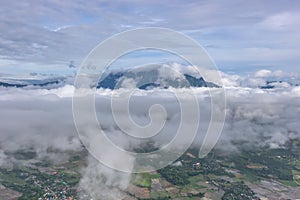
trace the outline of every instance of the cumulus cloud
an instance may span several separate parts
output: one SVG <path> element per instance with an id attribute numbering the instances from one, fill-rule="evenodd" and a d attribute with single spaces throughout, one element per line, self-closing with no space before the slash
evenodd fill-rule
<path id="1" fill-rule="evenodd" d="M 270 147 L 274 148 L 283 147 L 285 143 L 291 139 L 299 138 L 300 134 L 298 130 L 300 128 L 297 124 L 297 117 L 300 107 L 299 98 L 294 95 L 295 88 L 288 88 L 284 91 L 275 91 L 271 92 L 267 91 L 263 91 L 260 89 L 242 89 L 238 88 L 227 91 L 227 110 L 228 108 L 227 119 L 220 143 L 224 142 L 235 141 L 233 140 L 246 142 L 250 146 L 254 145 Z"/>
<path id="2" fill-rule="evenodd" d="M 221 74 L 222 78 L 223 85 L 226 87 L 235 87 L 248 88 L 246 87 L 255 88 L 259 88 L 259 87 L 268 85 L 271 86 L 275 86 L 272 88 L 280 90 L 280 88 L 285 90 L 287 88 L 295 88 L 293 87 L 299 85 L 299 73 L 295 73 L 285 72 L 281 70 L 276 70 L 262 69 L 253 73 L 249 73 L 247 76 L 227 74 L 223 72 L 218 72 Z"/>
<path id="3" fill-rule="evenodd" d="M 255 73 L 255 77 L 280 77 L 284 76 L 284 72 L 280 70 L 273 71 L 264 69 L 262 70 L 260 70 Z"/>

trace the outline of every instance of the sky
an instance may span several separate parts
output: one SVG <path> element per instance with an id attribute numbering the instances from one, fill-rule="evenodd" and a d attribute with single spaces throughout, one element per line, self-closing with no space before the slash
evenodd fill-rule
<path id="1" fill-rule="evenodd" d="M 300 54 L 300 2 L 296 0 L 255 0 L 251 1 L 233 0 L 224 1 L 210 0 L 189 0 L 185 1 L 173 0 L 165 0 L 139 1 L 135 0 L 93 1 L 69 0 L 63 1 L 59 0 L 45 1 L 36 0 L 26 1 L 20 1 L 2 0 L 0 10 L 0 73 L 28 73 L 32 72 L 53 73 L 67 72 L 70 61 L 74 61 L 74 65 L 79 66 L 91 50 L 98 44 L 107 38 L 117 33 L 135 28 L 152 27 L 158 27 L 169 28 L 188 35 L 204 47 L 215 62 L 220 70 L 232 73 L 244 73 L 253 72 L 261 69 L 278 70 L 293 72 L 299 72 Z"/>

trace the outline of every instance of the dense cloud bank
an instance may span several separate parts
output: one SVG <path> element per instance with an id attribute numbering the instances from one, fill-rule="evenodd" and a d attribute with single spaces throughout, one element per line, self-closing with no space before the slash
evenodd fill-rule
<path id="1" fill-rule="evenodd" d="M 291 139 L 300 138 L 299 114 L 300 110 L 300 87 L 293 83 L 296 79 L 290 75 L 282 72 L 271 72 L 266 70 L 258 72 L 251 77 L 244 77 L 222 74 L 225 86 L 227 103 L 226 112 L 227 113 L 223 131 L 217 147 L 232 151 L 236 150 L 231 141 L 242 141 L 249 145 L 267 146 L 271 148 L 276 148 L 281 146 Z M 72 113 L 72 96 L 74 88 L 71 84 L 55 89 L 33 89 L 11 88 L 0 88 L 0 165 L 6 165 L 11 162 L 19 162 L 7 152 L 30 149 L 37 152 L 37 158 L 47 157 L 57 162 L 61 162 L 67 159 L 67 155 L 59 152 L 73 151 L 81 151 L 82 147 L 74 125 Z M 177 89 L 173 88 L 168 90 L 156 89 L 147 91 L 143 90 L 137 90 L 130 100 L 130 109 L 131 117 L 138 125 L 145 125 L 149 123 L 148 109 L 154 104 L 160 104 L 164 106 L 167 113 L 165 117 L 166 124 L 158 135 L 151 139 L 158 146 L 168 143 L 174 137 L 180 121 L 180 107 L 172 92 L 176 90 L 183 95 L 189 93 L 191 89 L 187 88 Z M 82 193 L 86 192 L 97 198 L 101 198 L 100 192 L 106 191 L 111 194 L 110 189 L 114 188 L 125 189 L 131 177 L 127 174 L 118 173 L 101 165 L 93 159 L 89 158 L 87 167 L 82 172 L 82 177 L 79 186 Z M 123 148 L 132 149 L 145 142 L 145 140 L 133 139 L 123 134 L 114 121 L 110 107 L 110 97 L 112 93 L 116 94 L 122 93 L 122 89 L 114 91 L 98 89 L 96 93 L 96 112 L 102 128 L 113 142 Z M 199 146 L 207 129 L 207 125 L 210 119 L 210 96 L 207 88 L 198 88 L 194 90 L 199 102 L 201 120 L 195 145 Z M 259 83 L 273 79 L 284 80 L 287 84 L 279 81 L 277 86 L 271 89 L 263 89 L 258 87 Z M 186 95 L 185 103 L 189 103 L 189 97 Z M 109 155 L 115 160 L 119 155 Z M 217 92 L 220 88 L 214 88 L 212 93 Z M 115 191 L 113 195 L 120 195 Z M 116 113 L 121 116 L 125 113 Z"/>

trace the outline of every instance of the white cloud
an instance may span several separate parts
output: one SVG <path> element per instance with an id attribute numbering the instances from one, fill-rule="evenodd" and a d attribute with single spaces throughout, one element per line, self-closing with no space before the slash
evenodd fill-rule
<path id="1" fill-rule="evenodd" d="M 104 2 L 92 1 L 83 3 L 79 1 L 56 1 L 46 2 L 34 1 L 34 3 L 22 3 L 11 1 L 3 1 L 0 12 L 5 14 L 0 15 L 0 29 L 2 33 L 0 55 L 7 57 L 6 61 L 13 60 L 19 61 L 18 68 L 27 67 L 28 63 L 35 63 L 36 68 L 52 65 L 73 60 L 80 63 L 92 48 L 109 36 L 129 28 L 139 28 L 146 26 L 139 22 L 151 22 L 158 26 L 175 29 L 180 31 L 189 30 L 189 35 L 205 46 L 211 46 L 208 50 L 221 67 L 233 66 L 242 68 L 241 64 L 249 66 L 251 62 L 257 65 L 272 65 L 283 69 L 288 63 L 294 67 L 299 63 L 299 40 L 299 2 L 295 1 L 287 3 L 281 0 L 275 2 L 271 1 L 260 1 L 242 2 L 230 1 L 222 2 L 205 0 L 200 2 L 196 1 L 183 2 L 179 1 L 166 2 L 162 3 L 158 1 L 124 1 Z M 2 67 L 7 65 L 3 62 Z"/>
<path id="2" fill-rule="evenodd" d="M 288 75 L 290 74 L 285 73 L 281 70 L 272 71 L 270 70 L 263 69 L 261 70 L 260 70 L 255 73 L 255 77 L 265 78 L 270 77 L 283 77 Z"/>
<path id="3" fill-rule="evenodd" d="M 286 86 L 284 82 L 276 86 L 280 89 L 264 90 L 254 86 L 262 81 L 264 77 L 284 75 L 287 73 L 264 70 L 256 73 L 251 77 L 244 77 L 222 73 L 223 80 L 226 84 L 227 108 L 227 115 L 224 129 L 217 147 L 227 150 L 236 150 L 231 141 L 246 141 L 245 146 L 267 146 L 274 148 L 280 147 L 290 139 L 296 138 L 300 139 L 300 127 L 298 122 L 300 107 L 300 91 L 299 86 Z M 51 148 L 61 151 L 69 150 L 80 151 L 81 145 L 77 136 L 72 115 L 71 95 L 74 90 L 73 86 L 67 85 L 61 88 L 48 90 L 44 89 L 33 89 L 1 88 L 0 93 L 0 148 L 0 164 L 4 165 L 13 161 L 4 152 L 20 149 L 32 148 L 38 152 L 39 157 L 49 156 L 53 159 L 64 160 L 66 155 L 49 155 L 47 149 Z M 156 136 L 152 138 L 159 147 L 172 139 L 177 130 L 180 119 L 180 108 L 171 91 L 175 90 L 185 96 L 184 104 L 189 104 L 189 88 L 176 89 L 168 90 L 155 89 L 149 91 L 137 90 L 130 100 L 130 111 L 131 117 L 138 125 L 146 125 L 150 122 L 148 110 L 152 104 L 160 104 L 164 106 L 167 112 L 166 123 L 161 132 Z M 115 172 L 100 165 L 92 159 L 88 159 L 88 167 L 83 170 L 80 185 L 81 194 L 88 193 L 97 198 L 102 195 L 94 188 L 99 186 L 106 194 L 121 195 L 120 191 L 126 187 L 130 179 L 128 175 Z M 127 149 L 144 143 L 140 140 L 130 138 L 123 133 L 114 121 L 110 107 L 110 95 L 124 92 L 125 88 L 115 91 L 98 89 L 96 93 L 96 112 L 102 128 L 107 132 L 110 139 L 119 146 Z M 200 104 L 201 122 L 195 145 L 199 147 L 205 134 L 210 117 L 210 101 L 209 94 L 206 88 L 195 89 Z M 109 154 L 110 158 L 118 161 L 118 155 Z M 121 116 L 127 115 L 123 112 L 116 113 Z M 95 127 L 90 126 L 91 131 L 97 131 Z M 186 142 L 184 137 L 181 142 Z"/>
<path id="4" fill-rule="evenodd" d="M 123 80 L 121 84 L 121 88 L 132 88 L 136 87 L 137 83 L 137 81 L 132 78 L 127 78 Z"/>
<path id="5" fill-rule="evenodd" d="M 267 77 L 272 75 L 272 71 L 268 70 L 260 70 L 255 73 L 255 77 Z"/>

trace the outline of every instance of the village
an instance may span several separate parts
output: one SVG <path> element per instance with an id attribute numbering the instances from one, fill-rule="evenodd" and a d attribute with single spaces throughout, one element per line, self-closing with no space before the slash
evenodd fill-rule
<path id="1" fill-rule="evenodd" d="M 262 150 L 254 152 L 248 151 L 233 155 L 222 152 L 214 151 L 206 157 L 202 159 L 197 157 L 197 149 L 190 149 L 171 165 L 159 170 L 147 173 L 136 174 L 132 174 L 131 181 L 126 190 L 120 191 L 123 195 L 125 200 L 138 200 L 143 199 L 147 200 L 186 199 L 219 200 L 241 199 L 258 200 L 275 199 L 280 196 L 282 200 L 289 197 L 299 197 L 300 185 L 300 160 L 297 153 L 290 149 L 284 149 Z M 80 170 L 85 164 L 86 152 L 73 156 L 66 162 L 56 165 L 46 161 L 35 163 L 35 165 L 25 166 L 10 164 L 0 167 L 0 199 L 15 200 L 35 199 L 42 200 L 91 200 L 88 193 L 83 196 L 79 196 L 78 189 L 78 185 L 81 176 Z M 280 171 L 272 165 L 281 166 Z"/>

